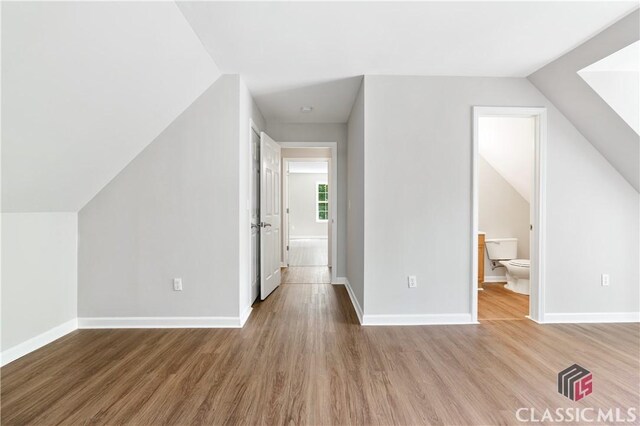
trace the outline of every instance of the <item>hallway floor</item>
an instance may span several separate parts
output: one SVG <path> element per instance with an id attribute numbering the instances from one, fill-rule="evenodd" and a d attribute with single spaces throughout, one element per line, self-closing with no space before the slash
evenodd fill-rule
<path id="1" fill-rule="evenodd" d="M 316 239 L 290 239 L 289 262 L 290 266 L 328 266 L 328 238 L 318 238 Z"/>
<path id="2" fill-rule="evenodd" d="M 283 284 L 264 302 L 256 303 L 251 316 L 243 329 L 148 329 L 78 330 L 2 368 L 1 420 L 3 425 L 104 424 L 156 425 L 285 424 L 327 425 L 516 424 L 515 411 L 521 407 L 533 407 L 540 412 L 558 407 L 636 407 L 638 403 L 640 325 L 634 324 L 539 325 L 531 321 L 484 321 L 479 325 L 465 325 L 385 327 L 360 326 L 345 287 L 322 284 L 300 285 Z M 595 391 L 582 401 L 572 402 L 556 391 L 556 373 L 576 362 L 594 373 Z"/>
<path id="3" fill-rule="evenodd" d="M 282 268 L 282 284 L 331 284 L 331 269 L 326 266 L 313 266 L 299 267 L 291 266 L 286 268 Z"/>

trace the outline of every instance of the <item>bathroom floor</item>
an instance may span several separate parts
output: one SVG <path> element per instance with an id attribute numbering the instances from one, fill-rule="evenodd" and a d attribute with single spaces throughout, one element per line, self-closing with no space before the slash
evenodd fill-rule
<path id="1" fill-rule="evenodd" d="M 504 288 L 504 283 L 485 283 L 483 286 L 484 290 L 478 292 L 478 320 L 518 320 L 525 319 L 525 316 L 529 314 L 529 296 L 516 293 Z"/>

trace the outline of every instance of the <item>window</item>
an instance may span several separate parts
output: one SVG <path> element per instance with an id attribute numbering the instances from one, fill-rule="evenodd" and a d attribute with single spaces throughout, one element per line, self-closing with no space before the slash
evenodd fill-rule
<path id="1" fill-rule="evenodd" d="M 329 214 L 328 205 L 329 201 L 328 192 L 328 183 L 320 182 L 316 184 L 316 222 L 324 222 L 328 221 Z"/>

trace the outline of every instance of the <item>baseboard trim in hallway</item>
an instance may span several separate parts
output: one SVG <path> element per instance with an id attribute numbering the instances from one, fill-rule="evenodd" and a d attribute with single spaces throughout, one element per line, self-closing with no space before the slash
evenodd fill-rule
<path id="1" fill-rule="evenodd" d="M 89 318 L 87 317 L 78 319 L 78 328 L 83 329 L 102 329 L 155 328 L 242 328 L 252 311 L 250 309 L 244 312 L 243 317 L 97 317 Z"/>
<path id="2" fill-rule="evenodd" d="M 473 322 L 471 318 L 471 314 L 453 314 L 399 315 L 374 315 L 364 314 L 362 325 L 369 326 L 399 326 L 422 325 L 461 325 L 478 324 L 478 322 Z"/>
<path id="3" fill-rule="evenodd" d="M 613 313 L 545 313 L 543 323 L 571 323 L 575 324 L 580 323 L 636 323 L 640 322 L 640 312 L 615 312 Z"/>
<path id="4" fill-rule="evenodd" d="M 350 300 L 357 315 L 360 324 L 363 325 L 363 311 L 347 278 L 345 277 L 336 278 L 338 282 L 335 284 L 340 284 L 340 280 L 345 287 L 349 296 Z"/>

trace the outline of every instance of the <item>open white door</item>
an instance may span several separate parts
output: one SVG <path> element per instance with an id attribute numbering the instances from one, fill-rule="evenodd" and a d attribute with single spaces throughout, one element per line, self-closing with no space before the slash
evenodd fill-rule
<path id="1" fill-rule="evenodd" d="M 281 282 L 280 260 L 281 254 L 281 194 L 280 190 L 281 182 L 281 147 L 265 133 L 261 131 L 260 138 L 260 226 L 261 234 L 260 239 L 261 267 L 260 290 L 261 299 L 264 300 Z"/>

